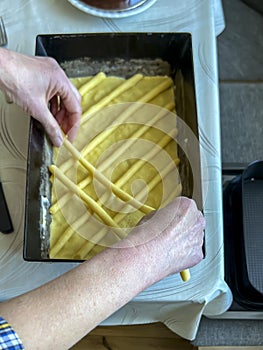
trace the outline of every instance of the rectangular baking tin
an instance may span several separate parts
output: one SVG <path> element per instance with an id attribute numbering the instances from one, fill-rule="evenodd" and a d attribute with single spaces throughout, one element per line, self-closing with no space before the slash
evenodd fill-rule
<path id="1" fill-rule="evenodd" d="M 161 59 L 168 62 L 171 67 L 171 76 L 176 87 L 175 94 L 177 113 L 187 124 L 198 138 L 198 127 L 196 105 L 192 45 L 192 36 L 188 33 L 101 33 L 97 34 L 73 34 L 51 35 L 38 35 L 36 39 L 36 56 L 50 56 L 56 59 L 70 77 L 90 75 L 88 63 L 78 70 L 78 64 L 74 66 L 74 62 L 88 58 L 89 60 L 104 61 L 119 58 L 127 60 L 135 59 Z M 57 259 L 50 260 L 47 253 L 49 242 L 49 227 L 51 218 L 48 211 L 51 189 L 47 167 L 52 161 L 52 154 L 51 145 L 47 139 L 41 125 L 32 118 L 31 122 L 28 154 L 25 223 L 24 246 L 24 259 L 31 261 L 62 261 Z M 193 182 L 190 166 L 182 151 L 179 156 L 183 166 L 179 169 L 183 185 L 183 195 L 191 197 Z M 195 180 L 195 184 L 200 183 L 195 200 L 202 209 L 201 182 L 201 170 L 199 169 L 200 178 Z M 111 67 L 108 67 L 107 74 L 111 72 Z M 200 166 L 200 158 L 198 149 L 199 164 Z M 61 260 L 70 262 L 74 260 Z M 67 63 L 73 62 L 73 66 Z"/>

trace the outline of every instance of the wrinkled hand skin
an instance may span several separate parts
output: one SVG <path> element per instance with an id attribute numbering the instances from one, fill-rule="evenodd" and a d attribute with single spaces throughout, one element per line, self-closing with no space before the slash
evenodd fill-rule
<path id="1" fill-rule="evenodd" d="M 126 246 L 136 246 L 145 249 L 145 254 L 151 261 L 149 265 L 156 271 L 159 271 L 159 278 L 161 279 L 171 274 L 177 273 L 183 270 L 198 264 L 203 258 L 203 249 L 202 251 L 205 223 L 205 218 L 197 208 L 195 201 L 185 197 L 178 197 L 167 206 L 144 217 L 139 224 L 128 237 L 125 241 Z"/>
<path id="2" fill-rule="evenodd" d="M 70 141 L 73 141 L 78 131 L 79 127 L 81 112 L 81 98 L 77 90 L 69 80 L 64 72 L 53 58 L 45 57 L 26 56 L 6 49 L 0 48 L 0 88 L 5 94 L 8 101 L 12 101 L 18 105 L 27 113 L 36 119 L 42 124 L 54 145 L 59 146 L 64 142 L 60 128 L 68 135 Z"/>

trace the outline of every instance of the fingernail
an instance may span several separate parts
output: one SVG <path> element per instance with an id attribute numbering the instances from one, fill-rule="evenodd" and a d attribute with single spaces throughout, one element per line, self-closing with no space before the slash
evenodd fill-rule
<path id="1" fill-rule="evenodd" d="M 57 136 L 54 141 L 54 146 L 59 147 L 63 144 L 63 137 L 60 131 L 57 133 Z"/>

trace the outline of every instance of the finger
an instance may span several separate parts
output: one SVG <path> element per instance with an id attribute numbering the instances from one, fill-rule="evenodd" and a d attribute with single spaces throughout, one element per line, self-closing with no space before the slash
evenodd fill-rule
<path id="1" fill-rule="evenodd" d="M 55 147 L 59 147 L 62 145 L 63 141 L 63 137 L 59 124 L 51 113 L 47 106 L 44 106 L 41 111 L 41 112 L 38 116 L 34 116 L 43 126 L 51 141 Z"/>
<path id="2" fill-rule="evenodd" d="M 53 96 L 49 102 L 49 105 L 50 111 L 53 115 L 54 116 L 58 113 L 59 107 L 58 97 L 56 94 L 54 97 Z"/>
<path id="3" fill-rule="evenodd" d="M 77 88 L 75 86 L 70 80 L 69 82 L 71 86 L 71 88 L 73 92 L 74 93 L 76 98 L 79 102 L 80 103 L 81 103 L 82 97 L 79 92 Z"/>
<path id="4" fill-rule="evenodd" d="M 60 111 L 55 116 L 64 133 L 67 134 L 69 141 L 73 142 L 78 132 L 80 124 L 80 119 L 78 115 L 72 115 L 69 117 L 63 101 L 61 101 Z"/>
<path id="5" fill-rule="evenodd" d="M 66 77 L 63 84 L 58 92 L 61 100 L 61 112 L 59 112 L 57 117 L 60 119 L 64 112 L 64 117 L 67 117 L 67 122 L 63 125 L 68 125 L 67 130 L 66 130 L 70 141 L 73 141 L 79 129 L 80 119 L 82 111 L 81 106 L 81 98 L 77 90 Z"/>

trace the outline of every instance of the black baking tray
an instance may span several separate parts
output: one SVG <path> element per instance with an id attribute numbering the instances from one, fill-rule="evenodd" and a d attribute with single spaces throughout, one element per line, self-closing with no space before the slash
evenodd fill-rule
<path id="1" fill-rule="evenodd" d="M 86 33 L 81 34 L 68 34 L 38 35 L 36 39 L 36 56 L 52 56 L 65 70 L 67 75 L 71 77 L 84 75 L 83 66 L 81 71 L 65 69 L 65 63 L 88 58 L 92 60 L 101 60 L 119 58 L 127 60 L 136 59 L 161 59 L 168 62 L 171 68 L 171 76 L 176 86 L 175 93 L 177 115 L 184 120 L 198 138 L 198 128 L 195 87 L 195 80 L 191 34 L 187 33 Z M 47 228 L 51 219 L 48 213 L 48 202 L 50 191 L 47 167 L 43 165 L 43 155 L 50 157 L 46 149 L 51 146 L 45 136 L 43 129 L 39 123 L 32 118 L 30 128 L 30 134 L 28 154 L 27 175 L 25 220 L 24 243 L 24 259 L 30 261 L 51 261 L 47 255 L 42 252 L 48 250 L 49 242 Z M 200 156 L 199 148 L 196 152 L 196 162 L 198 166 L 197 179 L 194 180 L 197 185 L 193 194 L 193 177 L 189 163 L 185 168 L 184 177 L 189 184 L 183 189 L 183 196 L 194 197 L 200 209 L 202 209 L 202 199 Z M 184 159 L 182 163 L 187 164 L 188 159 Z M 43 177 L 46 183 L 43 188 Z M 46 215 L 43 219 L 43 210 Z M 57 259 L 53 261 L 62 261 Z"/>
<path id="2" fill-rule="evenodd" d="M 255 161 L 226 183 L 223 192 L 224 216 L 225 278 L 233 294 L 234 301 L 236 305 L 235 308 L 239 305 L 243 309 L 255 311 L 259 310 L 263 310 L 263 273 L 262 275 L 263 258 L 262 254 L 263 248 L 263 161 Z"/>

